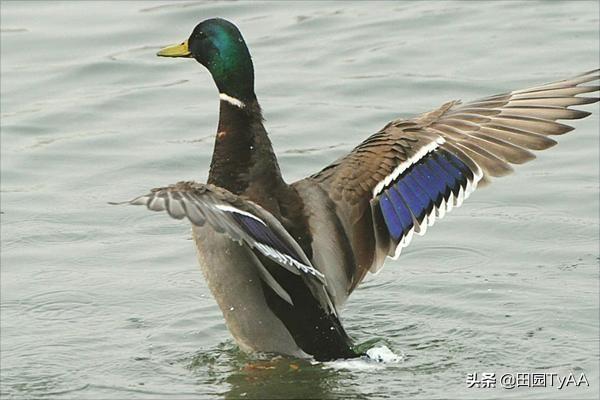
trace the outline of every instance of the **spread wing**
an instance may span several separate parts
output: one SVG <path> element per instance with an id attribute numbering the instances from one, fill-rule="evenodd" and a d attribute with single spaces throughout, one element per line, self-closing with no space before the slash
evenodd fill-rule
<path id="1" fill-rule="evenodd" d="M 376 272 L 382 265 L 386 256 L 398 257 L 402 248 L 409 244 L 414 233 L 423 235 L 427 228 L 453 208 L 459 206 L 477 187 L 490 182 L 490 178 L 502 176 L 513 171 L 511 164 L 521 164 L 536 158 L 531 150 L 544 150 L 556 144 L 552 136 L 564 134 L 574 128 L 555 121 L 563 119 L 579 119 L 588 116 L 588 112 L 573 109 L 569 107 L 597 102 L 598 97 L 579 97 L 580 94 L 598 92 L 599 86 L 585 84 L 599 79 L 599 69 L 569 79 L 485 98 L 464 104 L 457 101 L 449 102 L 438 109 L 409 120 L 393 120 L 380 131 L 369 137 L 350 153 L 309 178 L 323 187 L 336 205 L 336 211 L 344 223 L 357 263 L 351 285 L 351 290 L 361 281 L 367 271 Z"/>
<path id="2" fill-rule="evenodd" d="M 314 268 L 300 247 L 273 215 L 258 205 L 217 186 L 192 182 L 181 182 L 165 187 L 153 189 L 147 194 L 127 202 L 114 204 L 144 205 L 152 211 L 165 211 L 175 219 L 187 218 L 195 226 L 203 226 L 207 224 L 216 231 L 256 251 L 296 275 L 301 275 L 325 285 L 324 275 Z M 279 296 L 292 303 L 291 298 L 266 268 L 258 263 L 259 272 L 265 281 Z"/>

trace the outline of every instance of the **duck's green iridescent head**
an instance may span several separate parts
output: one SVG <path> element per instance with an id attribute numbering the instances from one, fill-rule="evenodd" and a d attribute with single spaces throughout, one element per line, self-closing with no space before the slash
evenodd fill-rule
<path id="1" fill-rule="evenodd" d="M 242 35 L 234 24 L 224 19 L 216 18 L 203 21 L 197 25 L 188 39 L 181 44 L 165 47 L 156 54 L 165 57 L 193 57 L 210 71 L 220 92 L 243 101 L 251 100 L 255 97 L 254 90 L 254 73 L 251 57 Z"/>

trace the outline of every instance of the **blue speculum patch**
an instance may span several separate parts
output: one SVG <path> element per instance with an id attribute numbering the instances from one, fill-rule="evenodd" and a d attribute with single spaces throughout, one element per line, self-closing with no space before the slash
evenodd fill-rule
<path id="1" fill-rule="evenodd" d="M 271 230 L 268 226 L 253 218 L 245 215 L 234 212 L 231 213 L 238 224 L 252 237 L 258 242 L 266 245 L 282 253 L 290 256 L 300 263 L 303 263 L 302 259 L 295 250 L 285 243 L 285 241 L 278 237 L 276 233 Z"/>
<path id="2" fill-rule="evenodd" d="M 462 186 L 464 190 L 468 180 L 472 179 L 473 175 L 468 166 L 453 154 L 443 149 L 438 149 L 429 153 L 406 170 L 387 186 L 378 197 L 381 211 L 389 233 L 394 241 L 398 241 L 414 227 L 415 221 L 420 222 L 436 207 L 440 207 L 443 201 L 449 200 L 450 192 L 457 196 Z"/>

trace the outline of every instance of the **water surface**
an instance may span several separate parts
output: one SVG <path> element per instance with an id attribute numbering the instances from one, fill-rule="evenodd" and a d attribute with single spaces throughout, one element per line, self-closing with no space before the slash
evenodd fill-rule
<path id="1" fill-rule="evenodd" d="M 393 2 L 385 3 L 193 2 L 8 2 L 1 3 L 1 393 L 3 398 L 301 398 L 598 398 L 599 227 L 599 105 L 583 107 L 595 115 L 573 124 L 578 128 L 514 175 L 474 194 L 462 208 L 455 210 L 355 292 L 342 313 L 347 330 L 359 342 L 378 339 L 402 359 L 384 364 L 342 362 L 315 364 L 299 360 L 271 360 L 239 353 L 198 270 L 188 224 L 138 208 L 108 206 L 107 201 L 127 200 L 152 188 L 185 179 L 206 180 L 217 116 L 217 92 L 206 70 L 189 60 L 158 59 L 154 54 L 161 46 L 183 40 L 199 20 L 220 15 L 235 22 L 245 35 L 255 62 L 257 91 L 284 175 L 290 182 L 310 174 L 343 154 L 392 119 L 427 111 L 451 99 L 467 100 L 563 78 L 599 67 L 598 2 Z M 465 381 L 468 373 L 538 372 L 564 374 L 585 372 L 591 386 L 566 388 L 468 389 Z"/>

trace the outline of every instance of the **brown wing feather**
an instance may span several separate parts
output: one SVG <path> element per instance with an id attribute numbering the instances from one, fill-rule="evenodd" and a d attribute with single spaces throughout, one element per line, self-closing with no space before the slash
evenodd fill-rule
<path id="1" fill-rule="evenodd" d="M 531 150 L 543 150 L 555 145 L 556 141 L 549 136 L 560 135 L 572 131 L 572 127 L 555 121 L 578 119 L 588 116 L 589 112 L 572 109 L 568 107 L 598 102 L 598 97 L 576 97 L 580 94 L 598 92 L 599 85 L 582 85 L 599 79 L 599 69 L 572 78 L 539 86 L 488 97 L 464 104 L 459 101 L 452 101 L 435 110 L 409 120 L 393 120 L 381 130 L 368 138 L 348 154 L 308 179 L 322 186 L 328 193 L 336 205 L 338 214 L 346 227 L 357 262 L 351 285 L 351 290 L 362 280 L 368 270 L 377 271 L 390 253 L 390 240 L 378 213 L 373 212 L 375 188 L 401 164 L 418 153 L 420 149 L 436 141 L 445 149 L 456 155 L 475 172 L 479 174 L 479 186 L 488 183 L 491 177 L 497 177 L 509 174 L 513 170 L 510 164 L 521 164 L 536 158 Z"/>
<path id="2" fill-rule="evenodd" d="M 567 119 L 579 119 L 589 116 L 589 112 L 567 108 L 573 105 L 588 104 L 598 101 L 597 97 L 575 97 L 576 95 L 599 91 L 598 85 L 579 85 L 599 79 L 599 70 L 594 70 L 572 78 L 531 88 L 494 96 L 461 105 L 455 105 L 436 118 L 431 118 L 427 113 L 418 119 L 428 130 L 432 130 L 451 142 L 469 147 L 468 155 L 482 168 L 484 175 L 484 182 L 488 182 L 490 177 L 504 176 L 512 171 L 510 164 L 519 164 L 529 161 L 536 157 L 528 150 L 542 150 L 557 143 L 547 136 L 561 135 L 574 129 L 570 126 L 555 121 Z"/>

